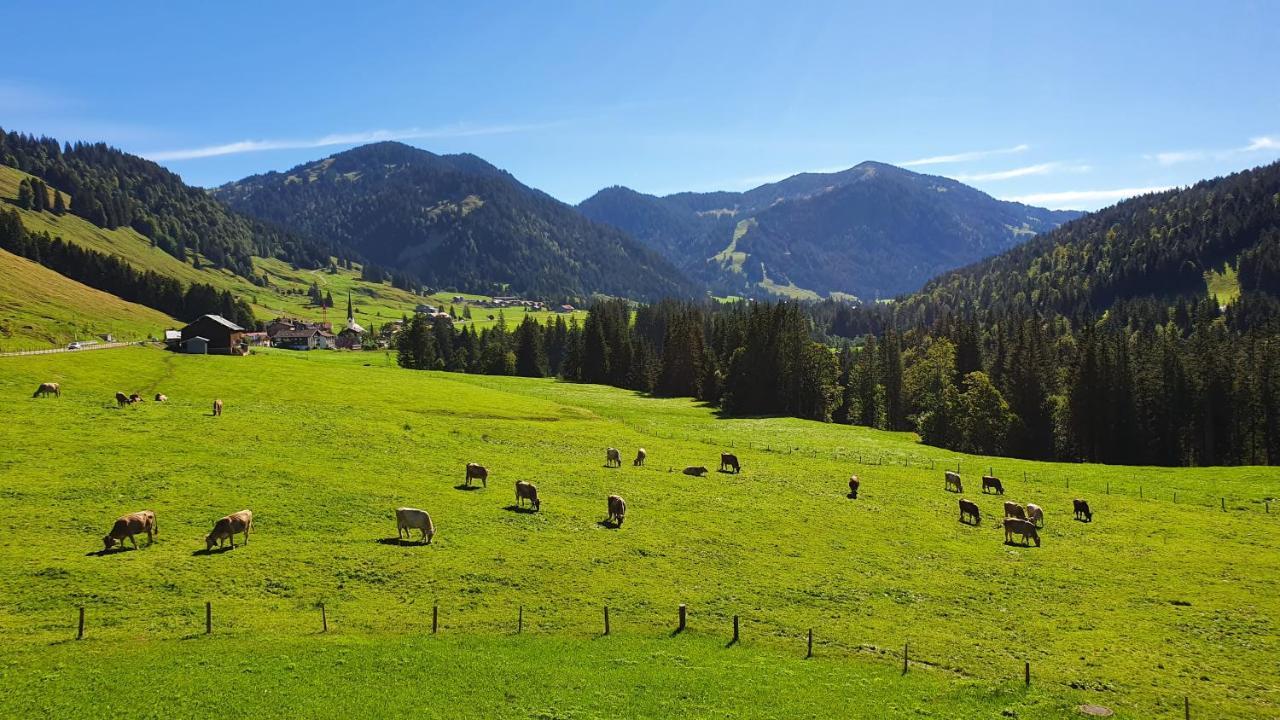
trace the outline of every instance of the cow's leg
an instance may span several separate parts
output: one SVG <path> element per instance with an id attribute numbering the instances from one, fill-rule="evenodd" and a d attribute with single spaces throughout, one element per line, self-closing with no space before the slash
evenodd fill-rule
<path id="1" fill-rule="evenodd" d="M 138 549 L 138 546 L 136 540 L 135 535 L 131 534 L 128 537 L 132 544 L 134 549 Z"/>

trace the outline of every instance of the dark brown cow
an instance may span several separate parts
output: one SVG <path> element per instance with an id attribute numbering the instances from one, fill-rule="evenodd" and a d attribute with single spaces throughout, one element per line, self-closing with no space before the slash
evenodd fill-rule
<path id="1" fill-rule="evenodd" d="M 252 525 L 253 516 L 250 510 L 246 509 L 221 518 L 216 522 L 214 528 L 206 537 L 206 549 L 211 550 L 215 544 L 221 547 L 226 540 L 230 539 L 232 548 L 234 548 L 234 534 L 243 533 L 243 543 L 247 545 Z"/>
<path id="2" fill-rule="evenodd" d="M 1086 500 L 1080 499 L 1074 499 L 1073 502 L 1075 519 L 1080 520 L 1082 519 L 1089 522 L 1092 522 L 1092 513 Z"/>
<path id="3" fill-rule="evenodd" d="M 1040 547 L 1041 543 L 1035 524 L 1025 519 L 1013 518 L 1004 518 L 1004 526 L 1006 539 L 1005 543 L 1012 543 L 1014 534 L 1022 537 L 1022 543 L 1025 545 L 1029 544 L 1029 540 L 1034 541 L 1036 547 Z"/>
<path id="4" fill-rule="evenodd" d="M 625 518 L 626 512 L 626 505 L 625 501 L 622 497 L 615 495 L 610 495 L 607 500 L 608 520 L 616 523 L 617 527 L 621 527 Z"/>
<path id="5" fill-rule="evenodd" d="M 991 476 L 982 476 L 982 492 L 986 494 L 989 488 L 997 494 L 1004 495 L 1004 490 L 1001 482 L 998 478 Z"/>
<path id="6" fill-rule="evenodd" d="M 111 530 L 103 539 L 105 549 L 110 550 L 114 545 L 119 544 L 123 547 L 123 540 L 128 539 L 136 550 L 138 546 L 134 535 L 146 532 L 149 545 L 154 541 L 154 535 L 158 534 L 158 527 L 154 511 L 145 510 L 122 516 L 116 520 Z"/>
<path id="7" fill-rule="evenodd" d="M 130 395 L 129 400 L 130 404 L 142 403 L 144 400 L 140 394 L 136 392 Z"/>
<path id="8" fill-rule="evenodd" d="M 47 382 L 39 385 L 32 397 L 35 398 L 44 396 L 53 395 L 56 397 L 60 397 L 60 387 L 59 383 L 51 383 Z"/>
<path id="9" fill-rule="evenodd" d="M 959 502 L 960 515 L 959 519 L 961 523 L 966 523 L 966 515 L 971 519 L 969 524 L 976 525 L 980 525 L 981 519 L 980 509 L 977 504 L 969 500 L 961 498 Z"/>
<path id="10" fill-rule="evenodd" d="M 859 478 L 855 475 L 850 477 L 848 484 L 849 488 L 849 493 L 848 497 L 851 499 L 857 499 L 860 486 Z"/>
<path id="11" fill-rule="evenodd" d="M 483 486 L 487 488 L 487 480 L 488 472 L 486 468 L 476 463 L 467 463 L 466 468 L 465 485 L 470 488 L 472 479 L 477 479 L 481 481 Z"/>
<path id="12" fill-rule="evenodd" d="M 727 453 L 721 453 L 720 469 L 722 471 L 728 469 L 735 473 L 740 473 L 740 463 L 736 455 Z"/>
<path id="13" fill-rule="evenodd" d="M 1025 511 L 1022 505 L 1011 501 L 1004 501 L 1004 517 L 1009 518 L 1026 519 Z"/>
<path id="14" fill-rule="evenodd" d="M 706 475 L 708 472 L 708 468 L 701 466 L 692 466 L 684 468 L 682 472 L 687 475 L 700 477 Z"/>
<path id="15" fill-rule="evenodd" d="M 536 513 L 540 508 L 540 502 L 536 486 L 531 483 L 524 481 L 517 481 L 515 484 L 515 493 L 518 507 L 521 506 L 523 500 L 529 500 L 531 507 Z"/>
<path id="16" fill-rule="evenodd" d="M 958 493 L 963 491 L 961 479 L 959 473 L 952 471 L 945 471 L 944 477 L 945 481 L 945 489 L 948 491 L 953 491 Z"/>
<path id="17" fill-rule="evenodd" d="M 122 392 L 117 392 L 115 395 L 115 399 L 119 407 L 123 407 L 130 404 L 130 398 Z"/>

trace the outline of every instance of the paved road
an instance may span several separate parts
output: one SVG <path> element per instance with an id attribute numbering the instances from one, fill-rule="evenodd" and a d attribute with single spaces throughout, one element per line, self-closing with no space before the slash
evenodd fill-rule
<path id="1" fill-rule="evenodd" d="M 39 350 L 20 351 L 0 353 L 0 357 L 21 356 L 73 352 L 83 352 L 93 350 L 109 349 L 144 344 L 143 342 L 134 342 L 130 343 L 122 342 L 116 342 L 112 343 L 98 343 L 91 345 L 87 345 L 77 350 L 69 350 L 66 348 L 54 348 Z"/>

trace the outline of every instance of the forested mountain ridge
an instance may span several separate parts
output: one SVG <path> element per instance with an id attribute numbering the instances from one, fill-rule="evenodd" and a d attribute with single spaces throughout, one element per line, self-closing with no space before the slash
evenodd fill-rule
<path id="1" fill-rule="evenodd" d="M 619 187 L 606 188 L 578 206 L 587 217 L 619 227 L 668 257 L 692 276 L 727 294 L 759 295 L 762 290 L 806 290 L 823 295 L 842 293 L 872 299 L 912 291 L 937 274 L 1002 251 L 1080 215 L 1076 212 L 1047 210 L 999 200 L 953 180 L 915 173 L 883 163 L 867 162 L 837 173 L 803 173 L 744 192 L 682 193 L 658 197 Z"/>
<path id="2" fill-rule="evenodd" d="M 1280 163 L 1196 183 L 1190 187 L 1136 197 L 1091 214 L 997 256 L 939 276 L 898 303 L 899 315 L 926 322 L 952 310 L 971 305 L 998 314 L 1012 309 L 1069 316 L 1104 311 L 1118 301 L 1147 297 L 1170 299 L 1200 296 L 1205 292 L 1205 273 L 1236 264 L 1242 290 L 1280 291 L 1275 260 L 1280 250 Z"/>
<path id="3" fill-rule="evenodd" d="M 510 291 L 555 298 L 600 293 L 637 298 L 695 295 L 699 290 L 659 254 L 644 248 L 618 229 L 593 222 L 546 194 L 519 183 L 513 176 L 472 155 L 438 155 L 399 143 L 385 142 L 355 148 L 285 171 L 254 176 L 216 188 L 213 195 L 238 210 L 356 251 L 371 261 L 414 275 L 420 282 L 473 290 Z"/>
<path id="4" fill-rule="evenodd" d="M 232 211 L 200 189 L 186 185 L 179 176 L 153 162 L 99 143 L 61 144 L 55 139 L 0 130 L 0 164 L 14 167 L 39 179 L 39 193 L 29 188 L 17 198 L 20 208 L 76 215 L 101 228 L 130 227 L 173 256 L 187 263 L 198 255 L 214 265 L 250 279 L 254 274 L 251 256 L 279 258 L 301 267 L 324 267 L 335 252 L 331 247 L 280 230 Z M 49 196 L 47 188 L 61 190 Z M 67 203 L 61 192 L 71 197 Z"/>

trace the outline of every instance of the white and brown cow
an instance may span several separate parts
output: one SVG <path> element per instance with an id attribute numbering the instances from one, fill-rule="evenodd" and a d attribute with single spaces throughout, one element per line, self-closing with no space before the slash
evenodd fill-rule
<path id="1" fill-rule="evenodd" d="M 397 539 L 403 538 L 408 540 L 411 536 L 411 530 L 418 529 L 421 533 L 421 541 L 426 544 L 430 544 L 435 533 L 434 526 L 430 516 L 425 510 L 401 507 L 396 509 L 396 516 L 398 532 Z"/>

